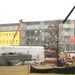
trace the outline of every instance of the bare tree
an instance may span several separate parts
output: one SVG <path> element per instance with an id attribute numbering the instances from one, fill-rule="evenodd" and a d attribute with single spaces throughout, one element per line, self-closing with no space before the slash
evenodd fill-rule
<path id="1" fill-rule="evenodd" d="M 61 22 L 61 20 L 56 20 L 54 23 L 54 25 L 52 25 L 47 29 L 51 30 L 49 32 L 49 36 L 46 37 L 46 41 L 48 46 L 46 46 L 53 50 L 57 50 L 57 45 L 59 40 L 60 42 L 59 37 L 59 25 Z"/>

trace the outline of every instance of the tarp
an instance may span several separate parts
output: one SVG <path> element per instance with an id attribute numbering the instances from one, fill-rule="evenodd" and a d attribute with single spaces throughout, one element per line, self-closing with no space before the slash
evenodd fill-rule
<path id="1" fill-rule="evenodd" d="M 75 36 L 70 36 L 70 40 L 72 44 L 75 44 Z"/>
<path id="2" fill-rule="evenodd" d="M 42 69 L 38 69 L 31 66 L 30 69 L 30 73 L 50 73 L 63 74 L 75 74 L 75 66 L 71 67 L 61 68 L 52 68 Z"/>

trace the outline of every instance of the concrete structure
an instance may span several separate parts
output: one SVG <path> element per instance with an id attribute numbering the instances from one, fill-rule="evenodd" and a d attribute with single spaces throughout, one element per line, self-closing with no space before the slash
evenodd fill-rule
<path id="1" fill-rule="evenodd" d="M 57 27 L 55 28 L 59 27 L 62 22 L 62 20 L 58 21 L 59 20 L 52 20 L 50 21 L 41 21 L 27 22 L 23 22 L 18 32 L 18 34 L 16 38 L 15 37 L 15 41 L 13 45 L 28 46 L 37 46 L 46 45 L 50 40 L 51 42 L 51 38 L 55 32 L 56 31 L 52 31 L 54 30 L 53 28 L 57 23 Z M 70 42 L 70 36 L 74 36 L 75 35 L 74 20 L 67 20 L 65 24 L 61 27 L 60 26 L 59 35 L 59 45 L 63 47 L 64 50 L 69 50 L 71 47 L 74 51 L 75 49 L 75 43 Z M 0 46 L 7 45 L 11 45 L 12 38 L 8 38 L 11 36 L 9 35 L 13 35 L 10 37 L 13 37 L 18 26 L 18 23 L 13 23 L 11 24 L 0 24 L 0 34 L 1 32 L 0 39 Z M 8 35 L 8 37 L 7 37 L 4 35 Z"/>

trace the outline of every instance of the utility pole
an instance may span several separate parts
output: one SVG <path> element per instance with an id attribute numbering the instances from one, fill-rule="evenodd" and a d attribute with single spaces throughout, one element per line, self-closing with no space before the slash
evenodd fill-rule
<path id="1" fill-rule="evenodd" d="M 59 50 L 59 31 L 58 29 L 57 36 L 57 49 L 56 53 L 57 59 L 57 65 L 58 67 L 58 62 L 59 54 L 58 56 Z M 58 27 L 59 27 L 59 26 L 58 25 Z"/>
<path id="2" fill-rule="evenodd" d="M 28 75 L 29 75 L 29 50 L 27 54 L 28 56 Z"/>

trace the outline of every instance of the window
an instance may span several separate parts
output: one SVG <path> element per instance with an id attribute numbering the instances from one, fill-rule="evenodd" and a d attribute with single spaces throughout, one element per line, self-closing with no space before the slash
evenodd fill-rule
<path id="1" fill-rule="evenodd" d="M 47 50 L 46 52 L 45 50 L 45 57 L 56 57 L 56 51 L 52 50 L 51 51 Z"/>
<path id="2" fill-rule="evenodd" d="M 36 45 L 40 44 L 39 43 L 39 38 L 35 37 L 36 38 L 31 38 L 31 44 Z"/>
<path id="3" fill-rule="evenodd" d="M 41 39 L 41 43 L 44 44 L 46 43 L 46 40 L 43 36 Z"/>
<path id="4" fill-rule="evenodd" d="M 29 30 L 27 31 L 26 32 L 26 36 L 30 36 L 30 30 Z"/>
<path id="5" fill-rule="evenodd" d="M 28 38 L 26 40 L 26 44 L 30 44 L 30 40 L 32 39 Z"/>
<path id="6" fill-rule="evenodd" d="M 40 35 L 40 31 L 36 30 L 29 30 L 27 31 L 26 32 L 26 36 L 39 36 Z"/>

